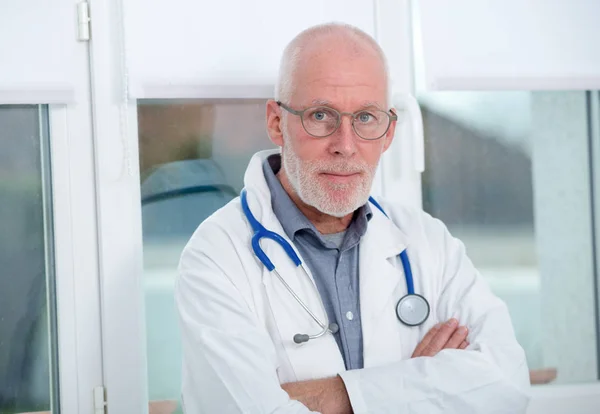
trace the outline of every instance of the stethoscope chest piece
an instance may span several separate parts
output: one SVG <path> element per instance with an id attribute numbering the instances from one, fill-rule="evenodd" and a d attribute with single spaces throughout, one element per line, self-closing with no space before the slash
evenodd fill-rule
<path id="1" fill-rule="evenodd" d="M 418 326 L 425 322 L 429 315 L 430 311 L 430 307 L 428 301 L 423 296 L 416 294 L 407 294 L 399 300 L 396 306 L 396 313 L 399 320 L 407 326 Z"/>

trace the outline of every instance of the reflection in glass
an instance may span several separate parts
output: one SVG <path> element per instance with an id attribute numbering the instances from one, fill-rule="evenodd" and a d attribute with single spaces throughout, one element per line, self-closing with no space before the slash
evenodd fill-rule
<path id="1" fill-rule="evenodd" d="M 58 386 L 57 354 L 52 235 L 52 222 L 47 108 L 35 106 L 0 106 L 0 256 L 0 412 L 5 413 L 31 411 L 52 411 L 58 414 Z"/>
<path id="2" fill-rule="evenodd" d="M 563 213 L 562 203 L 584 211 L 589 203 L 585 191 L 576 199 L 557 198 L 554 205 L 543 202 L 546 194 L 564 187 L 576 188 L 587 173 L 570 168 L 581 157 L 586 158 L 586 135 L 573 132 L 585 129 L 585 104 L 579 110 L 568 93 L 543 94 L 535 92 L 440 92 L 420 94 L 419 99 L 423 114 L 427 167 L 423 177 L 423 208 L 445 223 L 453 235 L 464 242 L 469 256 L 495 293 L 507 303 L 518 340 L 525 350 L 533 383 L 547 383 L 556 379 L 570 382 L 588 380 L 589 373 L 566 361 L 561 365 L 555 355 L 556 344 L 565 339 L 552 313 L 561 314 L 555 302 L 549 303 L 550 298 L 561 294 L 552 287 L 571 283 L 572 276 L 548 269 L 547 258 L 561 256 L 559 247 L 552 240 L 548 240 L 549 229 L 562 220 L 574 220 Z M 580 276 L 583 290 L 558 306 L 566 306 L 568 301 L 588 303 L 584 292 L 593 287 L 593 275 L 590 271 Z M 590 246 L 592 240 L 579 231 L 563 235 L 561 243 Z M 559 158 L 565 168 L 557 169 L 556 159 L 548 146 L 560 143 L 570 152 Z M 570 323 L 571 328 L 581 333 L 591 328 L 580 317 L 577 323 Z M 571 114 L 549 132 L 545 126 L 555 123 L 556 113 Z M 593 365 L 596 356 L 594 352 L 582 351 L 579 357 Z M 589 349 L 589 344 L 577 344 L 576 349 Z M 576 220 L 584 224 L 590 218 L 582 216 Z M 568 136 L 570 141 L 554 138 Z M 537 230 L 533 223 L 545 226 Z M 546 264 L 542 273 L 541 263 Z M 532 173 L 535 164 L 537 173 Z"/>
<path id="3" fill-rule="evenodd" d="M 179 401 L 181 379 L 181 347 L 173 293 L 179 257 L 185 245 L 200 223 L 216 210 L 237 196 L 243 186 L 243 175 L 250 157 L 258 150 L 274 147 L 267 137 L 265 119 L 265 100 L 227 100 L 223 101 L 141 101 L 138 106 L 138 113 L 144 253 L 144 281 L 146 308 L 149 396 L 155 407 L 158 402 Z"/>
<path id="4" fill-rule="evenodd" d="M 422 107 L 425 137 L 427 170 L 423 175 L 423 208 L 444 222 L 452 233 L 466 244 L 469 256 L 483 276 L 490 282 L 494 291 L 508 303 L 519 341 L 525 350 L 531 369 L 542 368 L 540 334 L 539 275 L 535 246 L 531 155 L 529 149 L 529 93 L 479 93 L 457 92 L 455 93 L 424 94 L 419 97 Z"/>

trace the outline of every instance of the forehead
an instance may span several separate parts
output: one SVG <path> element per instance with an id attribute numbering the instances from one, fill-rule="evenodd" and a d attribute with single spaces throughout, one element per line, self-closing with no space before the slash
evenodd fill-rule
<path id="1" fill-rule="evenodd" d="M 378 54 L 373 50 L 367 47 L 347 47 L 339 44 L 325 45 L 307 50 L 299 55 L 299 61 L 293 76 L 292 103 L 301 105 L 326 104 L 339 107 L 345 110 L 367 106 L 385 106 L 387 93 L 387 82 L 384 64 Z"/>
<path id="2" fill-rule="evenodd" d="M 352 108 L 350 112 L 357 112 L 361 111 L 365 109 L 369 110 L 376 109 L 386 111 L 386 109 L 381 102 L 377 101 L 368 100 L 352 99 L 355 97 L 351 97 L 346 100 L 347 104 Z M 317 98 L 305 105 L 316 108 L 320 107 L 323 108 L 327 107 L 329 108 L 338 109 L 343 112 L 345 112 L 345 109 L 340 107 L 344 105 L 342 103 L 329 101 L 331 100 Z"/>

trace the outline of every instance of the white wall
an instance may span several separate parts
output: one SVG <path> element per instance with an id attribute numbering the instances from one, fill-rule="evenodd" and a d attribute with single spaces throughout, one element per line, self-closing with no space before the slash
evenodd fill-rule
<path id="1" fill-rule="evenodd" d="M 600 35 L 598 20 L 600 14 L 600 2 L 593 0 L 513 0 L 493 1 L 471 0 L 454 1 L 420 0 L 420 9 L 427 87 L 434 90 L 484 90 L 497 89 L 510 90 L 533 89 L 543 90 L 600 89 L 600 48 L 596 45 Z"/>

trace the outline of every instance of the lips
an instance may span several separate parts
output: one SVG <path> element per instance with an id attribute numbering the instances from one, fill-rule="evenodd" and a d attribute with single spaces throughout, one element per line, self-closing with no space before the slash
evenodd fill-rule
<path id="1" fill-rule="evenodd" d="M 351 176 L 360 174 L 360 172 L 345 173 L 327 172 L 323 172 L 322 174 L 334 176 L 345 177 L 349 177 Z"/>
<path id="2" fill-rule="evenodd" d="M 360 177 L 360 173 L 356 172 L 352 173 L 344 172 L 345 173 L 331 172 L 324 172 L 320 174 L 324 179 L 332 183 L 339 184 L 348 184 L 352 183 L 356 181 L 356 179 Z"/>
<path id="3" fill-rule="evenodd" d="M 349 170 L 347 165 L 346 168 L 340 168 L 340 170 L 324 170 L 320 171 L 320 174 L 324 174 L 340 176 L 349 176 L 363 173 L 364 170 L 360 169 L 354 170 Z"/>

